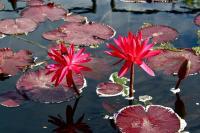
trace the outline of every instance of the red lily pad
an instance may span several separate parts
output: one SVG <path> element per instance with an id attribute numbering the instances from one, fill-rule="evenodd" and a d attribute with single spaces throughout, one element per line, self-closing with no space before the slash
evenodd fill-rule
<path id="1" fill-rule="evenodd" d="M 115 32 L 111 27 L 104 24 L 92 22 L 88 22 L 90 23 L 66 23 L 58 28 L 52 31 L 47 32 L 43 34 L 43 36 L 45 39 L 52 40 L 61 40 L 71 44 L 71 43 L 76 45 L 83 46 L 88 46 L 102 43 L 102 42 L 111 38 L 115 35 Z"/>
<path id="2" fill-rule="evenodd" d="M 21 105 L 26 99 L 15 90 L 14 91 L 10 91 L 6 92 L 0 94 L 0 103 L 2 106 L 9 107 L 17 107 Z"/>
<path id="3" fill-rule="evenodd" d="M 4 4 L 0 2 L 0 10 L 4 9 Z"/>
<path id="4" fill-rule="evenodd" d="M 15 75 L 18 71 L 22 71 L 23 70 L 32 64 L 33 64 L 33 62 L 32 53 L 30 51 L 24 50 L 20 50 L 20 51 L 16 53 L 11 50 L 13 49 L 7 48 L 1 48 L 0 51 L 0 74 L 13 75 Z"/>
<path id="5" fill-rule="evenodd" d="M 46 3 L 42 0 L 24 0 L 26 1 L 28 6 L 35 6 L 44 5 Z"/>
<path id="6" fill-rule="evenodd" d="M 134 106 L 130 106 L 122 108 L 117 115 L 115 115 L 114 119 L 116 124 L 119 128 L 121 132 L 126 133 L 175 133 L 180 131 L 182 127 L 181 128 L 181 123 L 180 119 L 176 113 L 170 108 L 158 105 L 150 105 L 146 107 L 146 108 L 140 105 L 132 105 Z"/>
<path id="7" fill-rule="evenodd" d="M 37 27 L 37 25 L 32 19 L 26 18 L 18 18 L 16 19 L 5 19 L 0 21 L 0 32 L 6 34 L 22 34 L 34 31 Z"/>
<path id="8" fill-rule="evenodd" d="M 64 18 L 64 21 L 71 22 L 86 22 L 87 21 L 87 17 L 79 15 L 73 14 L 69 13 L 71 14 L 66 14 Z"/>
<path id="9" fill-rule="evenodd" d="M 22 11 L 21 14 L 22 17 L 29 18 L 33 20 L 38 23 L 41 22 L 47 21 L 45 20 L 48 19 L 52 21 L 60 20 L 60 19 L 64 18 L 65 14 L 69 11 L 67 11 L 64 9 L 57 6 L 52 3 L 50 3 L 46 5 L 32 6 L 31 6 Z"/>
<path id="10" fill-rule="evenodd" d="M 155 2 L 162 3 L 171 3 L 177 1 L 175 0 L 121 0 L 119 1 L 126 2 L 139 3 L 153 3 L 151 2 L 157 3 Z"/>
<path id="11" fill-rule="evenodd" d="M 140 29 L 139 31 L 141 31 L 143 36 L 143 39 L 152 38 L 152 41 L 155 43 L 163 43 L 176 40 L 178 36 L 179 33 L 175 29 L 168 26 L 162 25 L 151 25 Z"/>
<path id="12" fill-rule="evenodd" d="M 88 67 L 92 69 L 92 71 L 88 72 L 83 72 L 84 76 L 88 78 L 96 80 L 100 80 L 106 77 L 110 72 L 112 68 L 112 65 L 108 63 L 108 59 L 102 58 L 93 57 L 91 61 L 84 64 L 84 66 Z"/>
<path id="13" fill-rule="evenodd" d="M 123 91 L 123 86 L 119 84 L 110 82 L 103 82 L 97 85 L 96 93 L 100 96 L 103 97 L 109 97 L 121 95 Z"/>
<path id="14" fill-rule="evenodd" d="M 200 15 L 197 15 L 194 20 L 194 23 L 198 26 L 200 26 Z"/>
<path id="15" fill-rule="evenodd" d="M 147 61 L 149 66 L 153 69 L 159 71 L 163 71 L 164 73 L 169 75 L 170 74 L 178 73 L 178 71 L 180 67 L 185 60 L 186 59 L 190 60 L 191 64 L 191 68 L 190 69 L 189 74 L 199 73 L 200 71 L 200 56 L 196 55 L 193 50 L 188 48 L 189 49 L 179 49 L 182 51 L 176 51 L 164 50 L 160 50 L 162 51 L 161 54 L 155 56 L 148 59 Z"/>
<path id="16" fill-rule="evenodd" d="M 16 85 L 18 91 L 22 94 L 26 96 L 31 100 L 38 102 L 45 103 L 59 103 L 64 101 L 68 101 L 77 96 L 77 94 L 72 87 L 68 87 L 66 82 L 63 81 L 59 86 L 55 87 L 53 82 L 51 82 L 52 75 L 51 74 L 47 75 L 46 76 L 47 70 L 43 69 L 41 69 L 35 72 L 28 72 L 21 76 Z M 85 79 L 84 79 L 82 75 L 78 74 L 74 74 L 73 77 L 77 88 L 81 91 L 86 85 Z"/>

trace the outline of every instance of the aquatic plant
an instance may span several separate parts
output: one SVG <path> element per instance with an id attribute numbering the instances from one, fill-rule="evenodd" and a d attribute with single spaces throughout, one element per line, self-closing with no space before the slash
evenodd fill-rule
<path id="1" fill-rule="evenodd" d="M 32 56 L 32 52 L 31 52 L 27 50 L 21 50 L 17 52 L 15 52 L 10 48 L 0 48 L 0 77 L 14 76 L 18 73 L 16 72 L 23 71 L 28 68 L 28 67 L 34 63 L 33 57 Z"/>
<path id="2" fill-rule="evenodd" d="M 78 89 L 77 89 L 73 79 L 73 72 L 78 73 L 76 74 L 81 74 L 81 71 L 90 71 L 91 69 L 81 65 L 87 62 L 91 61 L 90 54 L 86 53 L 84 53 L 85 51 L 85 49 L 83 48 L 76 52 L 75 53 L 75 48 L 73 44 L 72 43 L 68 49 L 63 43 L 60 44 L 60 48 L 59 50 L 51 48 L 49 52 L 48 51 L 48 55 L 54 62 L 55 60 L 56 64 L 51 64 L 47 65 L 48 72 L 46 73 L 49 74 L 54 73 L 51 80 L 53 82 L 55 82 L 55 87 L 59 85 L 63 80 L 65 78 L 67 83 L 69 87 L 73 86 L 73 87 L 78 94 L 80 93 Z"/>
<path id="3" fill-rule="evenodd" d="M 53 73 L 52 73 L 48 75 L 46 73 L 50 70 L 44 69 L 39 69 L 39 70 L 31 72 L 28 72 L 21 76 L 17 82 L 16 87 L 18 92 L 22 95 L 27 97 L 27 100 L 31 100 L 36 102 L 45 103 L 60 103 L 64 101 L 69 101 L 72 99 L 76 98 L 82 91 L 86 86 L 86 81 L 83 76 L 84 75 L 78 74 L 73 74 L 73 77 L 74 86 L 73 86 L 69 86 L 66 81 L 67 80 L 64 80 L 61 82 L 55 87 L 55 86 L 54 82 L 51 82 L 52 77 L 54 76 Z M 75 86 L 77 90 L 74 90 L 74 87 Z"/>
<path id="4" fill-rule="evenodd" d="M 81 22 L 77 23 L 77 22 L 68 23 L 67 21 L 66 23 L 51 31 L 46 32 L 42 35 L 45 39 L 50 40 L 56 41 L 57 40 L 65 41 L 67 43 L 73 43 L 74 45 L 81 46 L 87 46 L 96 45 L 102 43 L 107 40 L 111 38 L 115 35 L 115 30 L 111 27 L 107 25 L 99 23 L 93 22 L 87 22 L 87 21 L 83 23 Z"/>
<path id="5" fill-rule="evenodd" d="M 26 33 L 30 32 L 34 31 L 37 27 L 37 23 L 35 23 L 32 19 L 26 18 L 17 18 L 15 19 L 5 19 L 0 21 L 0 32 L 4 34 L 10 34 L 8 35 L 19 34 L 28 34 Z"/>
<path id="6" fill-rule="evenodd" d="M 159 54 L 160 52 L 160 50 L 152 50 L 152 48 L 154 45 L 153 43 L 148 45 L 149 39 L 143 40 L 142 37 L 142 33 L 140 32 L 136 35 L 132 34 L 134 33 L 129 32 L 128 37 L 123 37 L 121 36 L 117 38 L 119 39 L 114 39 L 114 41 L 117 46 L 116 48 L 113 44 L 108 44 L 107 47 L 113 51 L 105 51 L 105 53 L 111 56 L 115 57 L 120 58 L 120 61 L 125 61 L 125 62 L 122 67 L 118 73 L 118 74 L 120 77 L 126 74 L 129 69 L 131 69 L 130 72 L 129 98 L 133 97 L 133 93 L 134 71 L 134 64 L 136 64 L 139 66 L 146 72 L 151 76 L 155 76 L 154 72 L 147 66 L 143 60 L 146 58 L 148 58 Z"/>
<path id="7" fill-rule="evenodd" d="M 164 43 L 176 40 L 177 39 L 179 34 L 176 29 L 173 28 L 165 25 L 152 25 L 154 24 L 150 25 L 140 28 L 139 31 L 142 32 L 143 38 L 144 39 L 146 39 L 151 38 L 153 43 L 157 44 Z"/>
<path id="8" fill-rule="evenodd" d="M 43 22 L 47 20 L 48 19 L 52 21 L 60 20 L 60 19 L 64 18 L 65 14 L 69 13 L 68 12 L 68 11 L 60 7 L 59 7 L 53 3 L 46 3 L 48 4 L 44 5 L 31 6 L 25 9 L 21 12 L 21 16 L 25 18 L 28 18 L 33 20 L 37 23 Z"/>
<path id="9" fill-rule="evenodd" d="M 122 133 L 142 133 L 140 132 L 149 133 L 155 133 L 159 132 L 166 133 L 176 133 L 183 130 L 184 129 L 186 125 L 185 121 L 178 116 L 171 108 L 158 105 L 149 105 L 145 107 L 144 107 L 141 105 L 131 105 L 133 106 L 129 106 L 125 107 L 118 111 L 118 113 L 114 115 L 114 119 L 115 123 L 118 127 Z"/>
<path id="10" fill-rule="evenodd" d="M 190 48 L 180 48 L 176 50 L 178 51 L 165 50 L 161 50 L 161 54 L 158 55 L 148 59 L 147 62 L 148 62 L 147 64 L 154 70 L 159 71 L 163 71 L 163 73 L 168 75 L 177 74 L 179 69 L 181 65 L 185 60 L 186 59 L 190 61 L 191 63 L 191 67 L 189 72 L 190 76 L 191 74 L 195 74 L 200 72 L 200 56 L 195 54 L 197 52 Z"/>

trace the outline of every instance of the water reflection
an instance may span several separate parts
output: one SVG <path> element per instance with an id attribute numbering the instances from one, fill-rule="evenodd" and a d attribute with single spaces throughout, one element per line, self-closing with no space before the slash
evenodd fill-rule
<path id="1" fill-rule="evenodd" d="M 77 14 L 91 13 L 96 13 L 97 3 L 96 5 L 96 0 L 91 0 L 92 4 L 92 6 L 90 7 L 74 7 L 69 9 L 70 12 L 79 13 Z"/>
<path id="2" fill-rule="evenodd" d="M 56 126 L 56 127 L 53 131 L 53 132 L 60 133 L 80 133 L 78 132 L 85 133 L 92 133 L 91 129 L 90 128 L 87 124 L 88 123 L 83 122 L 85 114 L 83 114 L 78 118 L 76 122 L 74 120 L 75 111 L 76 111 L 78 103 L 79 103 L 80 98 L 81 97 L 77 98 L 73 106 L 73 108 L 71 105 L 67 105 L 66 110 L 66 120 L 62 119 L 64 118 L 58 114 L 57 116 L 51 116 L 50 114 L 48 121 L 50 123 Z"/>
<path id="3" fill-rule="evenodd" d="M 134 14 L 155 14 L 161 12 L 171 13 L 176 14 L 186 14 L 184 13 L 191 14 L 195 14 L 200 11 L 200 7 L 198 7 L 192 8 L 191 6 L 187 7 L 189 6 L 182 6 L 181 4 L 179 8 L 182 10 L 179 10 L 175 9 L 176 5 L 176 3 L 174 2 L 171 3 L 171 9 L 169 10 L 163 10 L 162 8 L 158 9 L 154 9 L 138 10 L 133 10 L 127 9 L 126 10 L 126 6 L 124 6 L 125 8 L 119 8 L 115 5 L 117 5 L 115 1 L 116 0 L 110 0 L 110 5 L 113 13 L 114 12 L 130 12 Z M 132 2 L 131 4 L 133 4 Z M 142 7 L 144 7 L 143 5 Z"/>
<path id="4" fill-rule="evenodd" d="M 184 119 L 186 115 L 186 111 L 184 102 L 183 102 L 179 93 L 177 93 L 176 96 L 176 100 L 174 104 L 175 108 L 175 112 L 183 119 Z"/>

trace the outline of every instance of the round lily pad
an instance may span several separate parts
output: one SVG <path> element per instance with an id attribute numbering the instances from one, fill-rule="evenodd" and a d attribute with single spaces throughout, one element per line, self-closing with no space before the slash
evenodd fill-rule
<path id="1" fill-rule="evenodd" d="M 154 3 L 152 2 L 157 3 L 155 2 L 160 3 L 171 3 L 177 1 L 175 0 L 121 0 L 119 1 L 126 2 L 139 3 Z"/>
<path id="2" fill-rule="evenodd" d="M 28 6 L 35 6 L 44 5 L 46 3 L 42 0 L 23 0 L 26 1 Z"/>
<path id="3" fill-rule="evenodd" d="M 109 97 L 121 95 L 123 91 L 123 86 L 119 84 L 110 82 L 103 82 L 97 85 L 96 93 L 100 96 L 103 97 Z"/>
<path id="4" fill-rule="evenodd" d="M 125 107 L 120 110 L 114 117 L 114 120 L 116 124 L 119 128 L 121 132 L 126 133 L 174 133 L 178 132 L 183 129 L 182 128 L 181 125 L 181 121 L 178 115 L 170 108 L 158 105 L 148 105 L 146 108 L 140 105 L 134 105 L 126 107 Z"/>
<path id="5" fill-rule="evenodd" d="M 0 10 L 4 9 L 4 5 L 1 1 L 0 4 Z"/>
<path id="6" fill-rule="evenodd" d="M 18 91 L 22 94 L 26 96 L 31 100 L 38 102 L 45 103 L 59 103 L 64 101 L 68 101 L 77 96 L 77 94 L 72 87 L 68 87 L 66 81 L 63 81 L 59 86 L 55 87 L 53 82 L 51 82 L 52 74 L 46 75 L 47 71 L 46 69 L 41 69 L 35 72 L 28 72 L 21 76 L 16 85 Z M 73 78 L 77 88 L 81 92 L 84 87 L 86 86 L 86 82 L 82 75 L 78 74 L 73 74 Z"/>
<path id="7" fill-rule="evenodd" d="M 66 42 L 67 43 L 72 43 L 76 45 L 83 46 L 88 46 L 96 44 L 99 44 L 111 38 L 115 35 L 115 33 L 114 29 L 107 25 L 99 23 L 92 22 L 86 23 L 77 23 L 73 22 L 75 23 L 66 23 L 58 28 L 52 31 L 47 32 L 43 34 L 43 36 L 45 39 L 52 40 L 61 40 Z"/>
<path id="8" fill-rule="evenodd" d="M 5 19 L 0 21 L 0 32 L 4 34 L 22 34 L 34 31 L 37 27 L 37 23 L 35 23 L 32 19 L 26 18 L 19 18 L 15 19 Z"/>
<path id="9" fill-rule="evenodd" d="M 188 49 L 179 49 L 179 51 L 161 50 L 161 52 L 160 54 L 150 58 L 147 61 L 149 66 L 153 69 L 159 71 L 163 71 L 164 73 L 169 75 L 170 74 L 178 73 L 178 71 L 182 64 L 185 60 L 186 59 L 187 59 L 191 62 L 191 66 L 190 69 L 189 74 L 199 73 L 200 71 L 200 56 L 195 54 L 195 53 L 192 49 L 186 48 Z"/>
<path id="10" fill-rule="evenodd" d="M 83 71 L 84 76 L 91 79 L 95 80 L 99 80 L 103 79 L 109 74 L 112 69 L 112 65 L 108 63 L 108 59 L 104 58 L 93 57 L 91 61 L 84 64 L 84 66 L 88 67 L 92 69 L 93 70 L 89 72 Z"/>
<path id="11" fill-rule="evenodd" d="M 21 105 L 26 99 L 15 90 L 14 91 L 10 91 L 1 93 L 0 96 L 0 103 L 2 106 L 9 107 L 17 107 Z"/>
<path id="12" fill-rule="evenodd" d="M 32 53 L 30 51 L 24 50 L 20 50 L 20 51 L 15 53 L 15 52 L 11 51 L 13 50 L 9 48 L 1 48 L 0 51 L 0 74 L 7 75 L 14 75 L 19 71 L 21 71 L 25 69 L 32 64 L 33 64 L 33 62 Z"/>
<path id="13" fill-rule="evenodd" d="M 198 26 L 200 26 L 200 15 L 197 15 L 194 20 L 194 23 Z"/>
<path id="14" fill-rule="evenodd" d="M 69 22 L 84 22 L 82 23 L 87 22 L 87 17 L 75 14 L 74 14 L 68 13 L 70 14 L 66 14 L 64 18 L 64 21 Z"/>
<path id="15" fill-rule="evenodd" d="M 46 21 L 46 19 L 48 19 L 52 21 L 60 20 L 60 19 L 64 18 L 65 14 L 69 11 L 67 11 L 64 9 L 57 6 L 52 3 L 50 3 L 46 5 L 31 6 L 22 11 L 21 14 L 22 17 L 29 18 L 33 20 L 37 23 Z"/>
<path id="16" fill-rule="evenodd" d="M 143 38 L 144 39 L 150 38 L 155 43 L 163 43 L 171 41 L 175 41 L 173 40 L 177 39 L 179 33 L 175 29 L 168 26 L 162 25 L 149 25 L 151 26 L 147 26 L 140 29 L 138 30 L 142 32 Z"/>

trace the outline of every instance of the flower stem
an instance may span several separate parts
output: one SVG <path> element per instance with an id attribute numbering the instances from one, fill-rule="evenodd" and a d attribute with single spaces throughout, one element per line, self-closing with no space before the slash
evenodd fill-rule
<path id="1" fill-rule="evenodd" d="M 74 79 L 72 77 L 72 82 L 74 91 L 76 92 L 79 97 L 80 95 L 80 93 L 77 87 L 76 86 L 75 82 L 74 84 Z"/>
<path id="2" fill-rule="evenodd" d="M 129 97 L 132 98 L 133 97 L 134 83 L 134 65 L 132 62 L 130 73 L 130 78 L 129 91 Z"/>
<path id="3" fill-rule="evenodd" d="M 175 89 L 178 89 L 182 80 L 179 78 L 176 84 Z"/>

